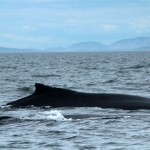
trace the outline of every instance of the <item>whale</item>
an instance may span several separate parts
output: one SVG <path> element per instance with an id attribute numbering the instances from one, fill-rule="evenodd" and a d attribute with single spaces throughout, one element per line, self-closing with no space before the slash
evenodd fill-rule
<path id="1" fill-rule="evenodd" d="M 104 115 L 89 114 L 64 114 L 63 116 L 68 119 L 82 119 L 95 118 L 106 119 L 104 120 L 109 119 L 118 119 L 123 118 L 126 116 L 124 115 L 106 115 L 102 114 Z M 12 121 L 10 122 L 15 121 L 19 121 L 20 120 L 21 121 L 22 120 L 20 116 L 20 118 L 18 118 L 11 116 L 0 116 L 0 123 L 4 121 Z M 29 119 L 30 121 L 33 119 Z M 24 118 L 23 120 L 25 120 Z M 27 118 L 26 120 L 28 120 Z M 133 115 L 132 116 L 133 118 Z"/>
<path id="2" fill-rule="evenodd" d="M 14 117 L 8 116 L 0 116 L 0 121 L 11 119 Z"/>
<path id="3" fill-rule="evenodd" d="M 150 109 L 150 98 L 146 97 L 139 96 L 133 95 L 120 94 L 112 93 L 91 93 L 76 91 L 74 90 L 57 87 L 50 86 L 39 83 L 35 83 L 35 90 L 32 94 L 28 96 L 15 101 L 9 102 L 6 105 L 17 108 L 18 107 L 27 107 L 32 106 L 39 107 L 48 106 L 53 108 L 64 107 L 94 107 L 107 108 L 122 109 L 127 110 L 146 109 Z"/>
<path id="4" fill-rule="evenodd" d="M 76 119 L 74 120 L 79 119 L 84 119 L 95 118 L 99 118 L 104 120 L 105 118 L 105 120 L 108 119 L 118 119 L 123 118 L 126 116 L 124 115 L 106 115 L 102 114 L 104 115 L 89 114 L 64 114 L 63 116 L 68 119 Z M 23 119 L 20 117 L 19 118 L 12 116 L 0 116 L 0 126 L 1 124 L 1 123 L 6 122 L 8 121 L 13 122 L 24 120 L 30 120 L 30 121 L 33 119 L 27 119 L 29 118 Z M 44 118 L 43 119 L 44 121 Z"/>

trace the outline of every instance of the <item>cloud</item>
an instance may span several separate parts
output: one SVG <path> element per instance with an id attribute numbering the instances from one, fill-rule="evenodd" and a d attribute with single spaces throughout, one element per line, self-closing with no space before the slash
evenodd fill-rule
<path id="1" fill-rule="evenodd" d="M 139 18 L 129 23 L 131 29 L 135 31 L 137 33 L 150 33 L 150 20 L 149 22 L 150 18 L 150 17 L 145 18 L 144 16 L 143 18 Z"/>
<path id="2" fill-rule="evenodd" d="M 118 25 L 112 24 L 107 24 L 109 23 L 100 25 L 100 28 L 104 31 L 108 32 L 112 32 L 113 30 L 113 32 L 117 30 L 118 29 Z"/>
<path id="3" fill-rule="evenodd" d="M 28 25 L 23 25 L 21 28 L 28 31 L 36 31 L 37 29 L 38 28 Z"/>
<path id="4" fill-rule="evenodd" d="M 9 39 L 14 40 L 18 40 L 18 42 L 21 41 L 26 41 L 33 42 L 37 41 L 35 42 L 39 41 L 35 38 L 27 36 L 28 37 L 19 35 L 8 33 L 10 34 L 6 34 L 0 35 L 4 38 L 5 38 L 9 40 Z"/>
<path id="5" fill-rule="evenodd" d="M 47 40 L 47 38 L 38 38 L 40 37 L 36 38 L 31 36 L 24 36 L 8 33 L 10 34 L 4 34 L 2 35 L 1 33 L 1 37 L 5 38 L 9 40 L 9 39 L 13 40 L 17 40 L 19 43 L 19 41 L 24 42 L 22 41 L 26 42 L 24 41 L 33 42 L 41 42 L 39 43 L 44 42 L 45 43 L 46 42 L 45 39 Z"/>
<path id="6" fill-rule="evenodd" d="M 14 39 L 19 37 L 14 34 L 9 34 L 11 33 L 2 35 L 4 38 Z"/>
<path id="7" fill-rule="evenodd" d="M 5 40 L 5 43 L 10 42 L 13 44 L 19 45 L 19 44 L 23 46 L 25 42 L 30 47 L 34 42 L 34 46 L 46 47 L 46 46 L 58 44 L 66 45 L 73 44 L 70 42 L 78 42 L 86 40 L 99 41 L 105 41 L 105 43 L 113 41 L 117 39 L 136 36 L 145 35 L 150 36 L 150 13 L 149 9 L 150 5 L 150 0 L 126 0 L 124 1 L 116 0 L 55 0 L 2 0 L 0 2 L 0 18 L 1 22 L 0 27 L 0 32 Z"/>

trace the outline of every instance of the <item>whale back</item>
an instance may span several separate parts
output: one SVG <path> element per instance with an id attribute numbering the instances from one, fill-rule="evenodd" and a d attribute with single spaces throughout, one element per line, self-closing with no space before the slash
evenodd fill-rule
<path id="1" fill-rule="evenodd" d="M 50 86 L 45 85 L 40 83 L 35 83 L 35 89 L 36 87 L 34 94 L 38 94 L 50 92 L 49 93 L 55 94 L 59 93 L 57 94 L 61 94 L 68 93 L 66 94 L 71 93 L 76 92 L 68 89 L 58 88 Z"/>
<path id="2" fill-rule="evenodd" d="M 12 102 L 7 103 L 7 105 L 11 105 L 12 107 L 16 107 L 35 106 L 41 107 L 42 106 L 61 107 L 92 107 L 111 108 L 124 109 L 128 110 L 143 109 L 150 109 L 150 98 L 141 97 L 137 96 L 121 94 L 105 93 L 87 93 L 69 90 L 69 89 L 58 88 L 41 84 L 36 82 L 35 87 L 35 92 L 32 94 L 28 96 Z M 1 119 L 7 119 L 7 117 L 5 117 Z"/>

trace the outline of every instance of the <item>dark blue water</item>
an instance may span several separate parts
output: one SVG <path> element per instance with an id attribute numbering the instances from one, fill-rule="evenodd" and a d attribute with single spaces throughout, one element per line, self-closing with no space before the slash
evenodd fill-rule
<path id="1" fill-rule="evenodd" d="M 88 150 L 86 149 L 97 150 L 124 150 L 135 150 L 140 149 L 149 150 L 150 148 L 149 140 L 150 134 L 150 110 L 138 110 L 134 111 L 110 109 L 92 108 L 57 108 L 59 109 L 45 108 L 10 109 L 2 106 L 7 103 L 30 94 L 34 91 L 34 84 L 37 82 L 59 87 L 67 88 L 79 91 L 89 92 L 120 93 L 130 94 L 150 97 L 150 52 L 115 52 L 113 53 L 60 53 L 26 54 L 0 54 L 0 107 L 0 116 L 6 115 L 14 117 L 17 119 L 10 119 L 0 122 L 0 148 L 3 149 L 51 149 L 62 150 L 75 149 Z"/>

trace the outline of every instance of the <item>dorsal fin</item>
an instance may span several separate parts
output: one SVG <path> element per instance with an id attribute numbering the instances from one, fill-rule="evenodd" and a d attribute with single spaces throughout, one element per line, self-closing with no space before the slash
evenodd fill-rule
<path id="1" fill-rule="evenodd" d="M 49 86 L 47 86 L 43 84 L 39 83 L 35 83 L 35 89 L 36 87 L 35 92 L 36 94 L 45 92 L 49 90 L 50 90 L 51 87 Z"/>
<path id="2" fill-rule="evenodd" d="M 38 94 L 48 92 L 50 92 L 54 94 L 54 93 L 57 94 L 61 94 L 64 93 L 62 94 L 70 93 L 74 92 L 74 91 L 67 89 L 59 88 L 46 85 L 39 83 L 35 83 L 35 89 L 36 87 L 34 94 Z"/>

